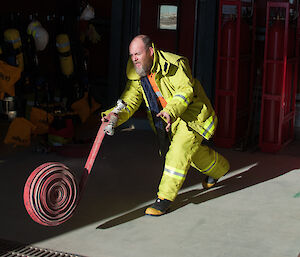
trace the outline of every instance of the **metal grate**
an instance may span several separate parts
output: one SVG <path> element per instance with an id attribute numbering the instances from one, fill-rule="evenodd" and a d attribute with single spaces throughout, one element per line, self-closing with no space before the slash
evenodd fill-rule
<path id="1" fill-rule="evenodd" d="M 26 245 L 19 243 L 0 239 L 0 257 L 10 257 L 14 256 L 19 257 L 85 257 L 76 254 L 66 253 L 58 251 L 42 248 L 37 247 L 30 245 Z"/>

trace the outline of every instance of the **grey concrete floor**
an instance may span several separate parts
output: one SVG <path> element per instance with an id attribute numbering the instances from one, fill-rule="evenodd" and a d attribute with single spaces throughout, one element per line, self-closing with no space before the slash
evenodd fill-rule
<path id="1" fill-rule="evenodd" d="M 231 162 L 231 172 L 221 179 L 215 188 L 203 190 L 201 184 L 202 175 L 191 168 L 182 189 L 168 214 L 160 217 L 144 216 L 144 209 L 154 201 L 161 174 L 162 162 L 158 155 L 154 135 L 148 130 L 121 131 L 112 137 L 105 137 L 97 158 L 81 201 L 71 219 L 57 227 L 46 227 L 34 222 L 27 213 L 23 203 L 23 189 L 27 178 L 35 167 L 45 162 L 52 161 L 62 162 L 71 168 L 76 174 L 80 175 L 90 149 L 90 144 L 75 145 L 72 150 L 78 155 L 73 157 L 66 153 L 35 153 L 32 147 L 24 148 L 14 148 L 1 143 L 0 152 L 0 204 L 1 208 L 0 217 L 1 222 L 0 239 L 10 240 L 45 248 L 92 257 L 180 257 L 297 257 L 300 251 L 300 140 L 295 140 L 277 154 L 270 154 L 257 151 L 240 152 L 232 149 L 217 149 Z"/>

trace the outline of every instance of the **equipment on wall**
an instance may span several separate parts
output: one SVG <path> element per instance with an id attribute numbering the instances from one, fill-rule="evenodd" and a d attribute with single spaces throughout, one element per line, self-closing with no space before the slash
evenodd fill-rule
<path id="1" fill-rule="evenodd" d="M 1 112 L 0 113 L 6 115 L 8 119 L 9 120 L 13 120 L 15 117 L 16 119 L 17 113 L 15 99 L 16 98 L 11 96 L 7 96 L 2 99 L 1 100 L 1 104 L 0 108 Z"/>
<path id="2" fill-rule="evenodd" d="M 230 148 L 240 146 L 246 136 L 250 111 L 252 92 L 254 64 L 254 52 L 256 11 L 254 0 L 248 1 L 239 0 L 231 1 L 221 0 L 219 7 L 218 47 L 217 58 L 216 83 L 215 102 L 215 107 L 218 118 L 218 127 L 214 139 L 217 146 Z"/>
<path id="3" fill-rule="evenodd" d="M 31 83 L 34 89 L 34 107 L 40 106 L 46 102 L 46 108 L 48 109 L 50 99 L 49 84 L 46 78 L 41 75 L 42 74 L 40 64 L 39 56 L 39 52 L 45 51 L 49 41 L 49 35 L 45 28 L 41 24 L 38 20 L 34 19 L 27 25 L 27 43 L 28 65 L 30 68 L 30 74 L 29 78 L 32 80 Z"/>
<path id="4" fill-rule="evenodd" d="M 85 165 L 83 173 L 78 184 L 74 174 L 68 167 L 61 163 L 55 162 L 50 162 L 42 164 L 35 169 L 28 178 L 25 185 L 23 194 L 24 204 L 28 213 L 33 220 L 41 225 L 50 226 L 56 226 L 68 220 L 73 214 L 75 209 L 78 204 L 83 192 L 96 157 L 105 134 L 112 135 L 114 134 L 114 128 L 117 122 L 119 112 L 126 107 L 126 103 L 121 100 L 118 100 L 117 105 L 107 117 L 107 120 L 101 124 L 89 155 Z"/>
<path id="5" fill-rule="evenodd" d="M 87 4 L 85 8 L 83 10 L 80 16 L 80 20 L 83 20 L 88 21 L 95 18 L 95 13 L 94 9 L 91 5 Z"/>
<path id="6" fill-rule="evenodd" d="M 3 115 L 10 120 L 14 119 L 17 115 L 17 106 L 15 90 L 15 83 L 20 79 L 21 75 L 21 68 L 10 65 L 5 62 L 0 60 L 0 113 L 1 117 Z"/>
<path id="7" fill-rule="evenodd" d="M 56 45 L 59 55 L 61 71 L 66 77 L 68 77 L 72 75 L 74 71 L 74 67 L 71 49 L 70 42 L 69 38 L 67 34 L 58 34 L 56 38 Z"/>
<path id="8" fill-rule="evenodd" d="M 267 3 L 266 32 L 264 58 L 264 65 L 263 84 L 261 108 L 260 134 L 259 145 L 262 151 L 267 152 L 277 152 L 285 145 L 290 143 L 294 136 L 295 102 L 296 96 L 299 55 L 299 42 L 295 41 L 300 39 L 296 38 L 297 26 L 299 31 L 298 4 L 295 11 L 291 11 L 294 6 L 288 1 L 277 2 L 269 1 Z M 295 19 L 298 18 L 298 25 Z"/>
<path id="9" fill-rule="evenodd" d="M 49 39 L 49 35 L 47 31 L 42 26 L 40 22 L 36 20 L 37 21 L 33 21 L 28 25 L 27 32 L 30 35 L 32 35 L 35 43 L 36 50 L 39 51 L 43 51 L 46 47 L 48 43 Z"/>
<path id="10" fill-rule="evenodd" d="M 4 40 L 9 47 L 8 47 L 10 51 L 9 56 L 7 56 L 7 60 L 10 65 L 18 66 L 21 70 L 22 72 L 24 69 L 24 62 L 22 50 L 22 43 L 19 31 L 16 29 L 12 28 L 10 29 L 6 29 L 4 32 Z"/>

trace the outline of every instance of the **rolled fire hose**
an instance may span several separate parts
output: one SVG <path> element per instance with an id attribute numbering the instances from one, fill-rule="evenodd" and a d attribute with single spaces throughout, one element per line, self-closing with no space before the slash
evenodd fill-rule
<path id="1" fill-rule="evenodd" d="M 118 113 L 126 107 L 126 103 L 119 99 L 116 106 L 113 110 L 107 117 L 107 121 L 102 122 L 97 134 L 85 165 L 83 173 L 78 184 L 74 175 L 68 167 L 61 163 L 57 162 L 47 162 L 37 167 L 29 176 L 25 184 L 23 196 L 24 204 L 27 211 L 31 218 L 36 222 L 42 225 L 49 226 L 56 226 L 68 220 L 73 214 L 76 207 L 79 203 L 79 201 L 82 196 L 87 180 L 104 137 L 105 134 L 112 135 L 114 134 L 114 128 L 118 120 Z"/>

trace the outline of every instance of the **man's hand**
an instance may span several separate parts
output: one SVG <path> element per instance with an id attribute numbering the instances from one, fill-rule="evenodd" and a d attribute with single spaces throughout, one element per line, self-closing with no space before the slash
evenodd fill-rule
<path id="1" fill-rule="evenodd" d="M 107 116 L 105 116 L 101 118 L 101 122 L 108 122 L 109 120 Z"/>
<path id="2" fill-rule="evenodd" d="M 170 115 L 166 112 L 165 111 L 161 111 L 161 112 L 157 114 L 157 117 L 163 117 L 165 120 L 167 124 L 166 128 L 164 129 L 168 132 L 169 132 L 171 127 L 171 119 Z"/>

